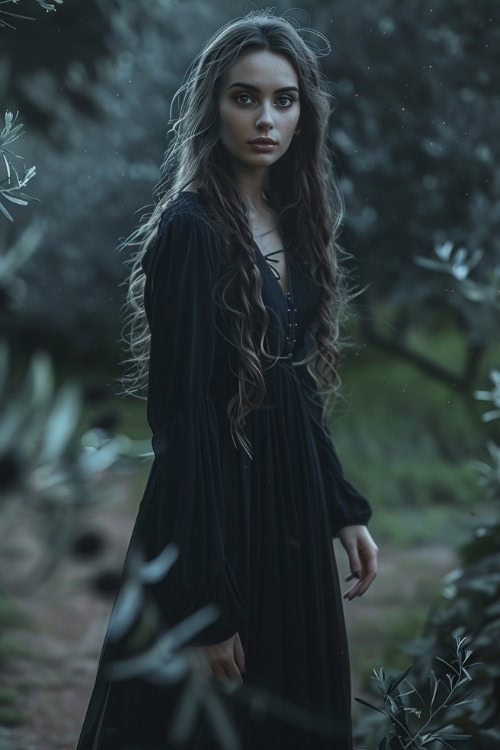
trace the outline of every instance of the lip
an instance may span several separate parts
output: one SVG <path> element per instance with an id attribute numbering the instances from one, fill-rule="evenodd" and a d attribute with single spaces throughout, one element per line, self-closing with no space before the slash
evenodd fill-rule
<path id="1" fill-rule="evenodd" d="M 269 152 L 276 148 L 277 144 L 273 143 L 255 142 L 250 142 L 250 146 L 256 151 L 261 152 Z"/>
<path id="2" fill-rule="evenodd" d="M 277 143 L 274 139 L 270 138 L 262 137 L 257 137 L 259 138 L 249 140 L 251 141 L 248 142 L 253 145 L 255 144 L 268 145 L 277 145 Z"/>

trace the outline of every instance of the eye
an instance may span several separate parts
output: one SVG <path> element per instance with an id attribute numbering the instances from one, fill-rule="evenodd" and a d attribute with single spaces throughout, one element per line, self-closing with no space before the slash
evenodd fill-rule
<path id="1" fill-rule="evenodd" d="M 294 101 L 293 97 L 289 96 L 282 95 L 284 96 L 280 96 L 279 99 L 284 99 L 290 101 L 290 106 L 292 105 Z"/>
<path id="2" fill-rule="evenodd" d="M 282 100 L 284 99 L 290 101 L 290 104 L 285 106 L 281 104 L 281 108 L 287 108 L 287 106 L 291 106 L 292 105 L 294 101 L 293 97 L 285 95 L 281 95 L 283 96 L 278 97 L 278 100 Z M 242 97 L 246 97 L 251 98 L 249 94 L 243 93 L 240 94 L 233 97 L 235 101 L 239 100 Z M 244 105 L 247 102 L 243 102 Z M 237 102 L 240 103 L 242 102 Z"/>
<path id="3" fill-rule="evenodd" d="M 248 94 L 240 94 L 234 97 L 235 101 L 236 101 L 242 97 L 248 97 L 250 98 Z"/>

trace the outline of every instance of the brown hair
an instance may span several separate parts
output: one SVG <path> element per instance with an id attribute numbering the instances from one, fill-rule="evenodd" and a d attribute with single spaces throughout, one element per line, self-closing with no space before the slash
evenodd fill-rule
<path id="1" fill-rule="evenodd" d="M 178 118 L 169 131 L 173 136 L 160 171 L 161 177 L 153 192 L 155 207 L 148 219 L 120 245 L 120 249 L 132 244 L 140 247 L 127 262 L 133 264 L 128 283 L 126 306 L 129 310 L 124 332 L 131 356 L 121 362 L 131 365 L 131 372 L 120 378 L 126 392 L 144 399 L 146 390 L 150 334 L 143 305 L 144 277 L 140 261 L 155 236 L 162 212 L 178 193 L 195 183 L 204 200 L 207 219 L 214 230 L 217 252 L 229 277 L 221 296 L 221 307 L 231 313 L 232 341 L 238 356 L 238 391 L 229 401 L 227 409 L 231 430 L 251 458 L 248 438 L 244 435 L 245 415 L 262 404 L 267 392 L 260 356 L 271 357 L 264 346 L 269 317 L 261 296 L 261 274 L 255 262 L 255 251 L 246 206 L 231 180 L 226 153 L 220 142 L 217 98 L 221 76 L 244 52 L 266 50 L 285 56 L 296 72 L 299 84 L 301 113 L 298 125 L 305 136 L 294 137 L 287 151 L 269 170 L 265 196 L 277 214 L 281 237 L 293 237 L 293 253 L 300 257 L 315 290 L 316 309 L 310 330 L 315 344 L 305 358 L 295 364 L 304 364 L 317 384 L 325 386 L 329 397 L 339 390 L 341 381 L 336 367 L 340 351 L 339 326 L 348 302 L 356 295 L 350 295 L 346 286 L 347 273 L 338 263 L 339 251 L 350 257 L 337 242 L 337 235 L 344 213 L 343 199 L 335 180 L 327 141 L 330 109 L 327 88 L 319 65 L 317 53 L 310 48 L 292 22 L 267 10 L 258 10 L 231 21 L 216 32 L 189 66 L 186 81 L 174 95 L 171 106 L 181 91 L 185 93 Z M 326 421 L 328 399 L 321 414 Z M 254 331 L 259 331 L 257 351 Z"/>

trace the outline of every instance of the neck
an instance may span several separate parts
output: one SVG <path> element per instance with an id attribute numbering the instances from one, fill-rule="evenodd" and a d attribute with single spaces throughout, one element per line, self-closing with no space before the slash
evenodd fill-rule
<path id="1" fill-rule="evenodd" d="M 246 170 L 239 165 L 233 172 L 233 178 L 236 189 L 247 206 L 250 215 L 260 214 L 264 214 L 269 207 L 265 199 L 263 192 L 265 188 L 267 179 L 268 167 L 264 167 L 250 170 Z"/>

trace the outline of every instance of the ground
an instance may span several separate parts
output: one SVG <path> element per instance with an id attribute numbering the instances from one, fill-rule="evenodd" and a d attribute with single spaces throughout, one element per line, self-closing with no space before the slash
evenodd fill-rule
<path id="1" fill-rule="evenodd" d="M 15 597 L 32 614 L 36 627 L 34 631 L 14 631 L 13 636 L 20 652 L 8 661 L 3 670 L 2 685 L 16 687 L 22 697 L 18 704 L 25 721 L 18 726 L 0 727 L 0 750 L 74 750 L 87 706 L 97 666 L 97 661 L 113 600 L 89 592 L 86 580 L 93 570 L 120 569 L 134 521 L 134 512 L 124 513 L 123 507 L 129 507 L 124 500 L 124 506 L 114 505 L 95 510 L 82 519 L 82 528 L 100 528 L 108 540 L 105 553 L 96 558 L 92 563 L 65 559 L 48 585 Z M 428 583 L 437 581 L 458 564 L 453 547 L 428 546 L 411 549 L 395 549 L 376 540 L 379 547 L 379 563 L 378 574 L 370 589 L 362 596 L 351 601 L 343 600 L 353 664 L 352 684 L 354 696 L 369 698 L 354 667 L 361 668 L 360 656 L 369 636 L 369 650 L 362 663 L 365 681 L 371 659 L 373 668 L 380 668 L 380 647 L 387 632 L 388 613 L 394 608 L 401 610 L 401 602 L 419 601 L 419 592 L 427 592 L 421 598 L 421 610 L 424 615 L 427 610 Z M 344 580 L 349 573 L 347 558 L 340 541 L 336 539 L 335 546 L 343 592 L 352 585 Z M 125 478 L 122 489 L 127 493 L 127 482 Z"/>

